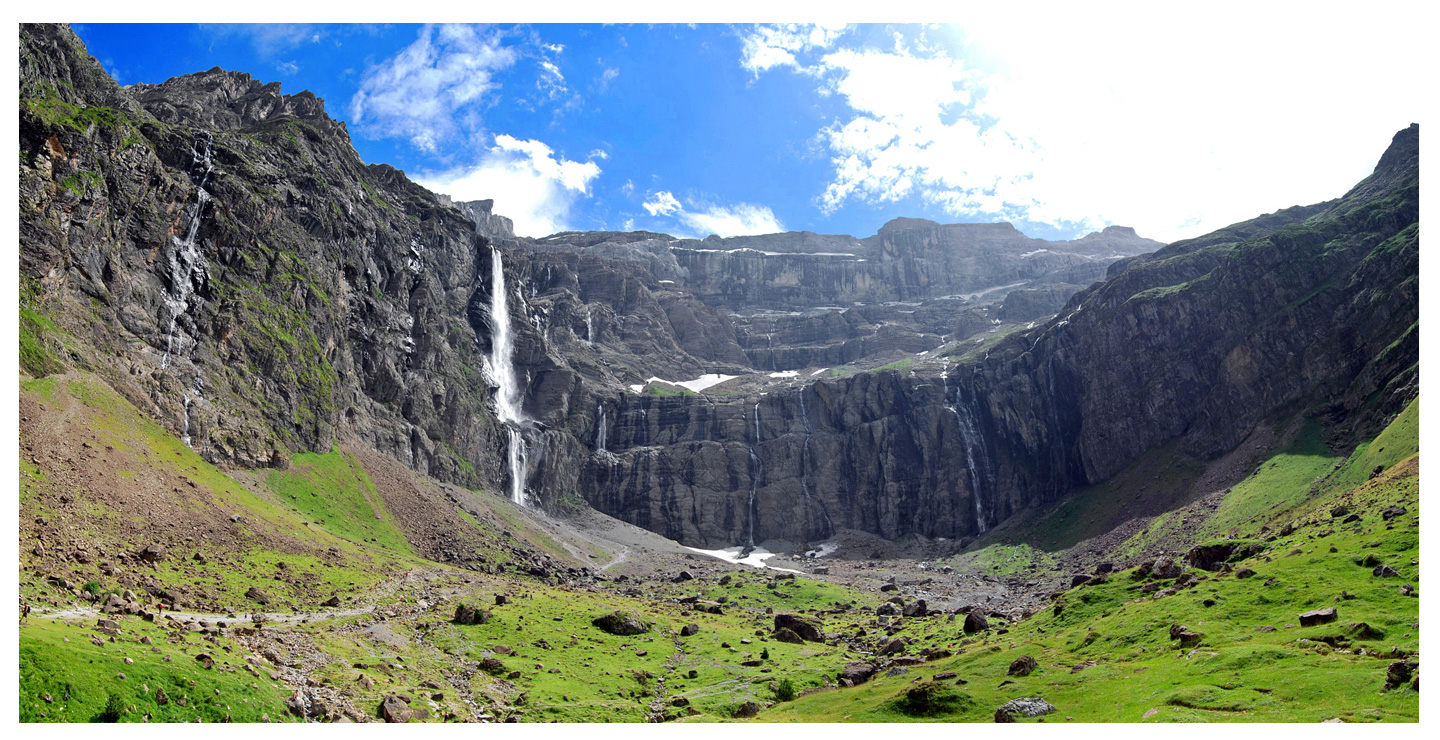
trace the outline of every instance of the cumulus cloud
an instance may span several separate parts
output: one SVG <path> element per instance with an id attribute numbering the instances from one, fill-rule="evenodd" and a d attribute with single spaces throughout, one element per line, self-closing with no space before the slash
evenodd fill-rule
<path id="1" fill-rule="evenodd" d="M 817 24 L 775 24 L 755 27 L 742 36 L 742 66 L 756 75 L 778 66 L 788 66 L 801 69 L 796 57 L 797 53 L 829 47 L 845 30 L 844 25 L 832 26 Z"/>
<path id="2" fill-rule="evenodd" d="M 422 151 L 437 152 L 441 142 L 461 131 L 457 121 L 474 118 L 487 93 L 498 87 L 494 74 L 515 63 L 518 55 L 514 49 L 503 45 L 498 35 L 461 24 L 423 27 L 415 41 L 395 56 L 367 70 L 351 103 L 350 112 L 353 124 L 366 135 L 404 137 Z"/>
<path id="3" fill-rule="evenodd" d="M 670 191 L 659 191 L 642 203 L 642 207 L 653 216 L 660 216 L 671 215 L 684 209 Z"/>
<path id="4" fill-rule="evenodd" d="M 298 73 L 299 69 L 299 66 L 295 60 L 280 62 L 275 65 L 276 71 L 282 74 L 292 76 Z"/>
<path id="5" fill-rule="evenodd" d="M 557 155 L 549 146 L 539 140 L 522 140 L 502 134 L 494 137 L 494 145 L 485 150 L 476 165 L 456 168 L 442 172 L 422 173 L 416 177 L 417 182 L 435 192 L 446 194 L 457 200 L 494 199 L 494 212 L 513 219 L 516 234 L 537 237 L 571 229 L 568 220 L 572 206 L 581 198 L 590 195 L 590 183 L 602 173 L 594 161 L 576 162 Z"/>
<path id="6" fill-rule="evenodd" d="M 778 233 L 785 230 L 783 225 L 768 207 L 746 203 L 725 206 L 706 203 L 692 203 L 688 209 L 669 191 L 662 190 L 652 194 L 642 203 L 642 207 L 653 217 L 672 217 L 681 228 L 669 230 L 680 232 L 680 235 L 701 238 L 713 234 L 723 237 Z"/>
<path id="7" fill-rule="evenodd" d="M 1185 16 L 1183 22 L 1151 13 L 1135 13 L 1129 26 L 1080 7 L 1056 6 L 1044 24 L 1017 24 L 1006 11 L 973 7 L 959 27 L 906 28 L 878 43 L 860 43 L 858 33 L 818 40 L 782 27 L 761 27 L 744 33 L 740 64 L 757 75 L 787 68 L 816 79 L 817 92 L 844 103 L 843 112 L 817 133 L 833 165 L 833 176 L 817 198 L 823 211 L 833 212 L 851 202 L 877 204 L 921 201 L 959 218 L 1027 220 L 1077 232 L 1119 222 L 1162 241 L 1191 236 L 1282 207 L 1334 198 L 1369 172 L 1392 132 L 1419 118 L 1413 102 L 1414 76 L 1378 73 L 1362 59 L 1387 59 L 1386 70 L 1421 69 L 1419 32 L 1388 26 L 1383 15 L 1305 16 L 1262 8 L 1237 25 L 1223 14 Z"/>

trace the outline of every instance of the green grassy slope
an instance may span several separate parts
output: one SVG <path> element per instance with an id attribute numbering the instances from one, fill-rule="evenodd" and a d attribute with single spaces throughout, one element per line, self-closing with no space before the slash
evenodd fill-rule
<path id="1" fill-rule="evenodd" d="M 1074 588 L 1059 598 L 1055 607 L 1009 629 L 965 644 L 963 654 L 853 688 L 824 691 L 770 709 L 760 719 L 783 721 L 888 721 L 922 719 L 989 721 L 1000 704 L 1017 697 L 1042 697 L 1058 708 L 1046 721 L 1317 721 L 1334 718 L 1350 721 L 1418 721 L 1420 696 L 1409 684 L 1386 690 L 1387 667 L 1419 652 L 1418 598 L 1403 593 L 1402 585 L 1419 586 L 1418 400 L 1369 445 L 1361 446 L 1344 466 L 1314 465 L 1314 438 L 1306 435 L 1264 467 L 1280 492 L 1241 491 L 1242 501 L 1228 511 L 1246 513 L 1241 524 L 1254 532 L 1284 522 L 1294 530 L 1262 540 L 1266 551 L 1234 562 L 1235 573 L 1190 572 L 1199 580 L 1184 588 L 1129 571 L 1114 574 L 1102 583 Z M 928 718 L 907 714 L 902 700 L 909 689 L 934 683 L 935 673 L 959 674 L 943 681 L 947 691 L 960 692 L 949 710 Z M 1339 610 L 1336 622 L 1301 628 L 1299 613 L 1327 607 Z M 1036 658 L 1041 669 L 1020 679 L 1007 676 L 1008 665 L 1023 654 Z M 1349 470 L 1373 471 L 1377 453 L 1392 464 L 1384 473 L 1352 487 Z M 1203 635 L 1198 644 L 1182 646 L 1169 633 L 1176 623 Z M 1400 577 L 1375 577 L 1371 570 L 1380 563 L 1395 568 Z M 1309 472 L 1327 467 L 1335 473 L 1316 482 Z M 1396 505 L 1407 512 L 1386 520 L 1381 512 Z M 1340 517 L 1330 513 L 1342 503 L 1349 510 Z M 1236 577 L 1241 568 L 1254 570 L 1254 576 Z M 1342 522 L 1351 513 L 1359 521 Z"/>

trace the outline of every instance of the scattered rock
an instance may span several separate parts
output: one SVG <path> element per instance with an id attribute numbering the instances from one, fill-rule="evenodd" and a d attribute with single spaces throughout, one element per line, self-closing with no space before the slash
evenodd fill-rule
<path id="1" fill-rule="evenodd" d="M 1299 615 L 1300 625 L 1304 627 L 1333 622 L 1338 618 L 1337 610 L 1333 607 L 1326 608 L 1303 613 Z"/>
<path id="2" fill-rule="evenodd" d="M 395 695 L 389 695 L 384 698 L 379 707 L 379 714 L 386 723 L 407 723 L 414 717 L 414 713 L 404 701 Z"/>
<path id="3" fill-rule="evenodd" d="M 1373 569 L 1372 574 L 1375 577 L 1398 577 L 1399 575 L 1390 565 L 1379 565 Z"/>
<path id="4" fill-rule="evenodd" d="M 645 633 L 650 630 L 650 624 L 637 614 L 619 610 L 593 619 L 592 624 L 603 631 L 615 635 L 625 636 Z"/>
<path id="5" fill-rule="evenodd" d="M 486 624 L 491 620 L 492 616 L 490 612 L 460 603 L 456 608 L 452 621 L 457 624 L 467 625 Z"/>
<path id="6" fill-rule="evenodd" d="M 846 664 L 836 678 L 843 683 L 847 681 L 852 685 L 858 685 L 867 681 L 872 677 L 875 671 L 875 667 L 869 663 L 861 661 L 853 661 Z"/>
<path id="7" fill-rule="evenodd" d="M 817 617 L 795 614 L 777 614 L 774 618 L 774 625 L 777 630 L 781 628 L 788 628 L 805 640 L 813 642 L 824 642 L 823 624 Z"/>
<path id="8" fill-rule="evenodd" d="M 695 624 L 688 624 L 682 627 L 679 634 L 683 637 L 693 636 L 699 632 L 699 627 Z"/>
<path id="9" fill-rule="evenodd" d="M 804 640 L 801 636 L 789 628 L 782 627 L 775 630 L 770 639 L 793 644 L 803 644 Z"/>
<path id="10" fill-rule="evenodd" d="M 262 605 L 266 605 L 270 603 L 271 597 L 259 588 L 251 586 L 245 593 L 245 597 Z"/>
<path id="11" fill-rule="evenodd" d="M 1041 698 L 1019 698 L 1008 701 L 995 711 L 995 723 L 1012 723 L 1019 717 L 1036 717 L 1057 711 L 1056 708 Z"/>
<path id="12" fill-rule="evenodd" d="M 966 617 L 963 626 L 964 633 L 971 634 L 989 629 L 989 624 L 985 617 L 977 611 L 971 611 Z"/>
<path id="13" fill-rule="evenodd" d="M 1162 557 L 1155 560 L 1151 568 L 1151 573 L 1155 578 L 1162 579 L 1170 579 L 1179 577 L 1184 569 L 1170 557 Z"/>
<path id="14" fill-rule="evenodd" d="M 1023 677 L 1028 675 L 1038 668 L 1038 663 L 1033 657 L 1026 655 L 1016 659 L 1011 663 L 1007 672 L 1009 676 Z"/>
<path id="15" fill-rule="evenodd" d="M 761 708 L 760 705 L 753 701 L 746 701 L 736 708 L 733 715 L 736 718 L 752 718 L 758 715 Z"/>
<path id="16" fill-rule="evenodd" d="M 1401 506 L 1390 506 L 1383 510 L 1381 514 L 1383 520 L 1388 521 L 1396 517 L 1407 513 L 1407 509 Z"/>

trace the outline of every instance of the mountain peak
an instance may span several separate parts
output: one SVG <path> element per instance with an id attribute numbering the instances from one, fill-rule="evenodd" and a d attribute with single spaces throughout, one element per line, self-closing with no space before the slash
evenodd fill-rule
<path id="1" fill-rule="evenodd" d="M 174 77 L 160 84 L 138 83 L 127 88 L 152 115 L 165 123 L 179 123 L 214 130 L 225 130 L 243 128 L 286 116 L 315 121 L 330 122 L 322 99 L 307 90 L 291 95 L 282 94 L 280 81 L 263 83 L 247 73 L 227 70 L 217 66 L 205 71 Z"/>

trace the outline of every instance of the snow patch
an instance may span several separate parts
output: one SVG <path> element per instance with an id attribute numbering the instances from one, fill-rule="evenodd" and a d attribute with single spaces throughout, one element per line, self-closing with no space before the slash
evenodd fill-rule
<path id="1" fill-rule="evenodd" d="M 823 542 L 816 548 L 805 552 L 805 557 L 810 558 L 822 558 L 834 553 L 838 550 L 839 544 L 832 542 Z"/>
<path id="2" fill-rule="evenodd" d="M 1027 258 L 1035 256 L 1042 253 L 1048 252 L 1050 250 L 1043 248 L 1020 254 L 1020 258 Z"/>
<path id="3" fill-rule="evenodd" d="M 738 546 L 716 550 L 706 550 L 685 546 L 688 550 L 736 564 L 746 565 L 758 568 L 766 568 L 789 573 L 804 574 L 801 571 L 767 565 L 764 561 L 774 556 L 776 554 L 759 547 L 752 550 L 748 556 L 742 557 L 743 548 Z"/>
<path id="4" fill-rule="evenodd" d="M 798 371 L 792 370 L 788 370 L 786 371 L 781 371 L 769 373 L 768 376 L 772 378 L 792 378 L 798 376 Z"/>
<path id="5" fill-rule="evenodd" d="M 739 376 L 719 374 L 705 374 L 693 380 L 685 381 L 672 381 L 653 376 L 647 379 L 647 383 L 658 382 L 685 388 L 696 393 Z M 639 394 L 645 385 L 631 385 L 630 389 Z"/>
<path id="6" fill-rule="evenodd" d="M 820 374 L 828 370 L 830 368 L 821 368 L 811 373 L 812 377 Z"/>

